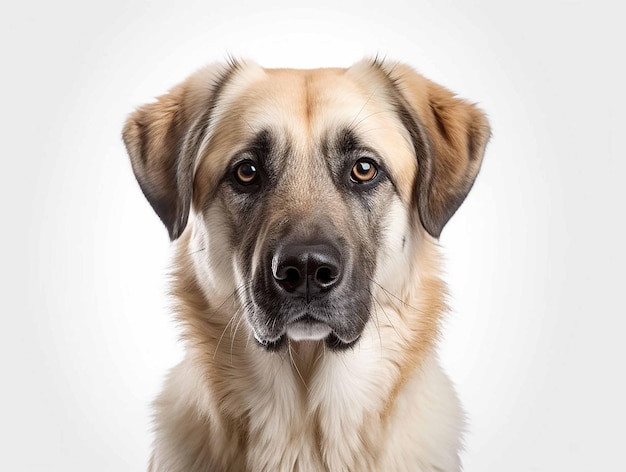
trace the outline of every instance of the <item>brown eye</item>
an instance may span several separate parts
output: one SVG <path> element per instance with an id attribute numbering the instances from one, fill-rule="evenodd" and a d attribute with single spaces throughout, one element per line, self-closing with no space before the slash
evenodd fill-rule
<path id="1" fill-rule="evenodd" d="M 235 176 L 238 182 L 243 185 L 249 185 L 253 183 L 257 180 L 258 175 L 258 171 L 256 166 L 251 162 L 244 162 L 238 166 L 235 171 Z"/>
<path id="2" fill-rule="evenodd" d="M 358 183 L 365 183 L 370 181 L 376 177 L 378 171 L 375 165 L 371 161 L 367 160 L 361 159 L 353 166 L 351 173 L 351 178 L 353 182 Z"/>

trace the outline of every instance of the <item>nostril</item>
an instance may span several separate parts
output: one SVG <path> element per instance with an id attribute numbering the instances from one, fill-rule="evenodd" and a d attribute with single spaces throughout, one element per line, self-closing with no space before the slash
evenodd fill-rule
<path id="1" fill-rule="evenodd" d="M 314 277 L 316 282 L 322 287 L 325 288 L 330 286 L 336 281 L 338 277 L 331 268 L 326 266 L 322 266 L 316 270 Z"/>
<path id="2" fill-rule="evenodd" d="M 292 292 L 297 291 L 299 286 L 303 285 L 304 280 L 302 274 L 298 268 L 294 266 L 285 264 L 277 268 L 277 269 L 274 273 L 274 279 L 282 288 L 288 292 Z"/>
<path id="3" fill-rule="evenodd" d="M 288 267 L 284 272 L 284 277 L 280 279 L 283 282 L 290 284 L 295 284 L 299 283 L 301 277 L 298 269 L 294 267 Z"/>

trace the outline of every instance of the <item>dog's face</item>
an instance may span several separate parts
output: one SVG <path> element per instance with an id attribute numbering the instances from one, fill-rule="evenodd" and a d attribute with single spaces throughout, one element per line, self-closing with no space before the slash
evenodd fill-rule
<path id="1" fill-rule="evenodd" d="M 427 232 L 435 238 L 466 196 L 478 171 L 489 132 L 483 113 L 405 67 L 364 61 L 348 69 L 294 70 L 267 70 L 254 65 L 213 66 L 199 72 L 153 104 L 140 108 L 128 121 L 123 134 L 139 184 L 175 240 L 182 234 L 193 207 L 191 229 L 198 252 L 194 259 L 198 275 L 209 289 L 235 294 L 256 341 L 267 349 L 278 349 L 288 340 L 324 340 L 331 349 L 343 349 L 356 343 L 375 309 L 373 294 L 380 286 L 401 290 L 416 242 Z"/>

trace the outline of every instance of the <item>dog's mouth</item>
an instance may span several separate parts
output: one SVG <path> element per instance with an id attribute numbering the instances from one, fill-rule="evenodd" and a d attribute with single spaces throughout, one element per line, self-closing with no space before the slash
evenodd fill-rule
<path id="1" fill-rule="evenodd" d="M 337 334 L 328 323 L 308 314 L 305 314 L 287 323 L 279 336 L 273 339 L 264 339 L 254 332 L 256 342 L 269 351 L 277 351 L 281 349 L 290 341 L 298 342 L 303 341 L 324 341 L 327 347 L 335 351 L 348 349 L 354 346 L 360 338 L 360 334 L 353 339 L 345 339 Z"/>
<path id="2" fill-rule="evenodd" d="M 323 340 L 331 334 L 332 328 L 326 323 L 317 319 L 312 316 L 307 314 L 296 319 L 287 324 L 285 328 L 285 333 L 288 338 L 295 341 L 303 341 L 307 340 L 316 341 Z"/>

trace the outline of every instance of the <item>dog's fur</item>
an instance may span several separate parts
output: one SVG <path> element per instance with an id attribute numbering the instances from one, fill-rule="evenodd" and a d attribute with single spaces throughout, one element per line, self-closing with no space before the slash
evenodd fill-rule
<path id="1" fill-rule="evenodd" d="M 128 118 L 123 135 L 139 185 L 177 244 L 172 290 L 186 345 L 186 358 L 171 372 L 156 405 L 156 435 L 150 471 L 459 471 L 459 447 L 464 418 L 452 386 L 438 364 L 434 350 L 445 305 L 445 286 L 439 277 L 438 234 L 468 194 L 479 169 L 490 131 L 484 113 L 404 65 L 369 59 L 346 69 L 293 70 L 264 69 L 252 63 L 234 62 L 205 67 L 153 103 L 140 107 Z M 297 298 L 281 289 L 275 259 L 294 240 L 306 248 L 321 246 L 335 254 L 341 274 L 327 279 L 338 286 L 315 297 L 308 292 Z M 354 164 L 364 158 L 378 169 L 376 177 L 364 184 L 354 178 Z M 253 186 L 244 186 L 235 176 L 241 162 L 252 162 L 258 172 Z M 302 314 L 308 321 L 291 321 Z"/>

